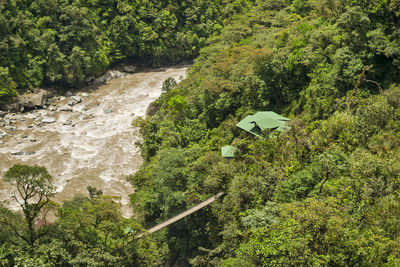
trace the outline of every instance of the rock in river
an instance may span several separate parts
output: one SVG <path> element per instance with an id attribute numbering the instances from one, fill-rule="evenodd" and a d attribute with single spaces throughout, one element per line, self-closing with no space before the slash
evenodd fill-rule
<path id="1" fill-rule="evenodd" d="M 59 111 L 71 112 L 74 110 L 72 108 L 68 106 L 64 106 L 64 107 L 59 108 Z"/>
<path id="2" fill-rule="evenodd" d="M 32 155 L 36 153 L 34 151 L 30 152 L 19 151 L 17 152 L 12 152 L 11 155 Z"/>
<path id="3" fill-rule="evenodd" d="M 43 118 L 41 122 L 44 123 L 52 123 L 56 122 L 56 119 L 51 117 L 45 117 L 47 118 Z"/>
<path id="4" fill-rule="evenodd" d="M 104 76 L 99 77 L 94 80 L 94 84 L 99 84 L 107 82 L 113 79 L 119 78 L 127 75 L 128 74 L 115 70 L 110 70 L 103 75 Z"/>
<path id="5" fill-rule="evenodd" d="M 72 96 L 70 101 L 68 103 L 69 106 L 73 106 L 77 104 L 82 102 L 82 98 L 79 96 Z"/>

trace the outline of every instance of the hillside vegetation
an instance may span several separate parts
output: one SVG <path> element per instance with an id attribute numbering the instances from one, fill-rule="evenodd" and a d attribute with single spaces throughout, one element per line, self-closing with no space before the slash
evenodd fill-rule
<path id="1" fill-rule="evenodd" d="M 141 145 L 146 162 L 130 180 L 137 191 L 131 198 L 138 219 L 146 225 L 169 218 L 177 211 L 190 206 L 220 191 L 227 193 L 223 200 L 167 228 L 162 235 L 170 248 L 172 262 L 189 262 L 195 266 L 307 266 L 314 265 L 349 266 L 394 266 L 400 263 L 399 231 L 400 117 L 399 59 L 400 47 L 398 28 L 400 1 L 307 1 L 303 0 L 287 1 L 259 1 L 248 13 L 235 16 L 232 22 L 221 30 L 221 34 L 211 37 L 190 70 L 189 77 L 174 89 L 166 82 L 164 93 L 155 104 L 160 110 L 145 120 L 135 122 L 142 127 L 141 133 L 144 139 Z M 246 116 L 260 110 L 271 110 L 291 118 L 291 131 L 261 140 L 234 125 Z M 221 158 L 220 147 L 231 143 L 241 150 L 234 159 Z"/>
<path id="2" fill-rule="evenodd" d="M 128 177 L 136 192 L 130 196 L 134 217 L 129 219 L 122 218 L 112 197 L 103 195 L 100 189 L 88 187 L 90 197 L 77 196 L 59 206 L 49 202 L 30 220 L 42 202 L 26 206 L 27 214 L 14 213 L 4 207 L 0 209 L 0 264 L 12 266 L 207 266 L 399 266 L 400 262 L 400 34 L 400 0 L 298 0 L 206 1 L 173 1 L 110 2 L 110 8 L 103 2 L 77 1 L 71 8 L 65 0 L 56 3 L 85 13 L 70 12 L 84 21 L 67 28 L 58 19 L 69 19 L 68 15 L 39 20 L 20 29 L 43 26 L 50 38 L 39 38 L 40 43 L 55 37 L 54 50 L 30 48 L 24 51 L 43 51 L 50 68 L 43 62 L 40 82 L 80 83 L 84 74 L 93 74 L 120 57 L 147 56 L 151 59 L 196 57 L 186 79 L 177 85 L 172 78 L 164 82 L 162 95 L 152 106 L 149 116 L 135 121 L 134 125 L 141 127 L 142 140 L 139 144 L 145 161 L 138 172 Z M 266 132 L 264 140 L 236 127 L 236 123 L 254 111 L 273 111 L 291 119 L 289 132 Z M 12 89 L 23 85 L 18 75 L 35 72 L 18 72 L 10 66 L 33 66 L 36 57 L 23 51 L 22 46 L 37 43 L 9 38 L 22 47 L 13 49 L 24 58 L 1 52 L 1 56 L 20 63 L 7 64 L 0 71 Z M 222 197 L 209 206 L 151 235 L 142 237 L 141 232 L 218 193 L 226 192 Z M 24 177 L 36 177 L 35 170 L 15 165 L 8 173 L 8 181 L 14 185 Z M 42 170 L 44 178 L 38 179 L 37 193 L 52 195 L 51 178 Z M 57 211 L 57 221 L 50 225 L 31 226 L 52 209 Z M 230 144 L 240 149 L 234 159 L 221 158 L 220 147 Z M 166 33 L 165 27 L 176 26 L 166 38 L 153 37 Z M 16 25 L 30 16 L 26 11 L 15 20 Z M 43 4 L 43 8 L 52 8 L 51 0 Z M 85 31 L 80 27 L 95 27 Z M 33 183 L 31 178 L 21 183 Z M 63 11 L 57 8 L 51 14 Z"/>
<path id="3" fill-rule="evenodd" d="M 87 0 L 0 0 L 0 101 L 7 101 L 15 95 L 15 88 L 22 90 L 48 85 L 71 86 L 81 86 L 88 78 L 101 74 L 111 64 L 125 60 L 150 64 L 161 64 L 167 62 L 177 62 L 184 59 L 191 59 L 197 55 L 200 48 L 204 47 L 207 37 L 221 29 L 223 21 L 236 13 L 246 9 L 251 4 L 246 0 L 190 0 L 186 1 L 136 0 L 109 0 L 103 1 Z"/>

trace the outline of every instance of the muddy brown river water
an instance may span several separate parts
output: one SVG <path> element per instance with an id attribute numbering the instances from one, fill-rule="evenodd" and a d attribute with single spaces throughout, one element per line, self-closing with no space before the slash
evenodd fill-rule
<path id="1" fill-rule="evenodd" d="M 171 76 L 179 81 L 185 76 L 187 67 L 172 67 L 164 70 L 144 72 L 128 75 L 108 82 L 94 89 L 87 89 L 85 93 L 76 93 L 82 97 L 82 102 L 73 106 L 72 111 L 58 111 L 60 107 L 66 106 L 69 98 L 55 102 L 57 111 L 52 111 L 45 109 L 14 115 L 14 130 L 6 130 L 7 135 L 1 139 L 0 150 L 0 177 L 14 164 L 18 163 L 45 166 L 53 177 L 58 190 L 54 199 L 58 202 L 71 199 L 78 193 L 87 195 L 87 186 L 91 185 L 103 190 L 104 194 L 117 196 L 121 197 L 122 211 L 125 216 L 130 216 L 129 195 L 135 191 L 126 180 L 126 176 L 137 171 L 142 162 L 139 149 L 135 145 L 137 129 L 133 128 L 131 124 L 133 119 L 138 116 L 144 116 L 149 104 L 160 96 L 163 81 Z M 11 201 L 12 188 L 0 179 L 0 201 L 6 201 L 9 207 L 16 209 L 16 204 Z M 55 123 L 44 123 L 37 125 L 44 118 L 56 118 Z M 14 155 L 18 151 L 21 155 Z"/>

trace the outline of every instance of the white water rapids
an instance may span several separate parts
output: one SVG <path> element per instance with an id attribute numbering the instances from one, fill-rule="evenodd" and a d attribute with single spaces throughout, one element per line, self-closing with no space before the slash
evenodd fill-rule
<path id="1" fill-rule="evenodd" d="M 46 167 L 54 179 L 57 188 L 56 201 L 70 200 L 78 193 L 88 195 L 86 186 L 90 185 L 103 190 L 104 194 L 109 195 L 120 196 L 124 215 L 129 216 L 129 195 L 135 191 L 130 184 L 125 180 L 126 176 L 137 171 L 142 161 L 139 148 L 135 146 L 137 128 L 133 128 L 131 124 L 133 119 L 138 116 L 144 116 L 149 104 L 160 96 L 163 81 L 171 76 L 179 81 L 186 75 L 186 67 L 173 67 L 160 71 L 152 71 L 133 74 L 113 80 L 95 89 L 86 89 L 87 94 L 78 93 L 82 98 L 82 102 L 73 106 L 73 111 L 50 111 L 45 109 L 17 115 L 15 121 L 15 130 L 7 132 L 0 145 L 0 177 L 13 165 L 17 163 L 32 165 L 38 165 Z M 11 200 L 12 187 L 0 179 L 0 201 L 9 201 L 8 205 L 15 210 L 16 206 Z M 38 126 L 34 122 L 47 117 L 52 117 L 57 120 L 53 123 L 45 123 Z M 69 98 L 56 102 L 57 107 L 65 106 Z M 35 153 L 31 155 L 11 155 L 18 151 Z"/>

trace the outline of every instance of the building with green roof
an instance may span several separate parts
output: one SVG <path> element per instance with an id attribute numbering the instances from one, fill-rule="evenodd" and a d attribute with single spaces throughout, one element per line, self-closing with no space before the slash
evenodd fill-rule
<path id="1" fill-rule="evenodd" d="M 236 155 L 234 154 L 239 150 L 235 147 L 230 145 L 228 145 L 221 148 L 221 156 L 227 158 L 232 158 Z"/>
<path id="2" fill-rule="evenodd" d="M 281 131 L 285 131 L 291 129 L 286 123 L 291 120 L 272 111 L 261 111 L 251 115 L 249 115 L 242 120 L 236 124 L 236 126 L 254 135 L 264 138 L 263 131 L 268 129 Z"/>

